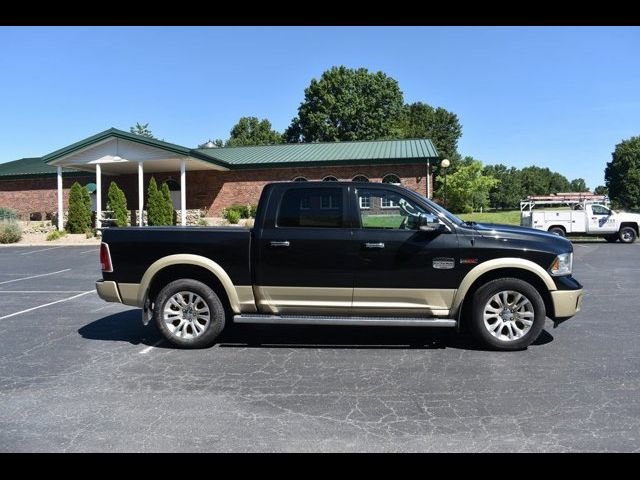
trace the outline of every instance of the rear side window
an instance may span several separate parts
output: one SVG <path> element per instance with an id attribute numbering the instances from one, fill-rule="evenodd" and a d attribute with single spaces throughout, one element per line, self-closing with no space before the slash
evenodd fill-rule
<path id="1" fill-rule="evenodd" d="M 295 188 L 287 191 L 282 198 L 275 223 L 279 227 L 311 227 L 340 228 L 344 226 L 343 192 L 341 188 Z"/>

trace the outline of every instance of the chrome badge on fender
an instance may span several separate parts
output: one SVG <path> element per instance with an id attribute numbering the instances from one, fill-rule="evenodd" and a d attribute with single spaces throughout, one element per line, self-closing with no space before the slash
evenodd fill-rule
<path id="1" fill-rule="evenodd" d="M 442 257 L 436 257 L 435 259 L 434 257 L 432 264 L 434 269 L 452 269 L 454 268 L 455 264 L 454 258 Z"/>

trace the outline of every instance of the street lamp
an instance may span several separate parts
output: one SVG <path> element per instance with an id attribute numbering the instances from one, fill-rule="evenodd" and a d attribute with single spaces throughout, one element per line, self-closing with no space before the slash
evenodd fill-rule
<path id="1" fill-rule="evenodd" d="M 446 158 L 441 161 L 440 167 L 444 169 L 444 179 L 445 177 L 444 184 L 444 206 L 446 209 L 447 201 L 447 170 L 446 170 L 450 165 L 450 161 Z"/>

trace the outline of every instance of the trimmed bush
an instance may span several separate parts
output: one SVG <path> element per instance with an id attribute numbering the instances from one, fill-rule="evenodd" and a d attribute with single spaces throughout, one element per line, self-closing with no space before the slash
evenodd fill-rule
<path id="1" fill-rule="evenodd" d="M 67 227 L 70 233 L 84 233 L 87 229 L 91 228 L 91 222 L 92 212 L 90 196 L 86 188 L 82 187 L 77 181 L 72 186 L 69 196 L 69 207 Z"/>
<path id="2" fill-rule="evenodd" d="M 129 214 L 127 208 L 127 200 L 124 192 L 120 189 L 116 183 L 112 181 L 110 184 L 108 192 L 108 209 L 113 212 L 116 222 L 115 226 L 120 227 L 126 227 L 128 224 L 128 218 Z"/>
<path id="3" fill-rule="evenodd" d="M 22 237 L 22 231 L 18 223 L 14 221 L 9 221 L 7 222 L 0 222 L 0 243 L 5 244 L 18 242 Z"/>
<path id="4" fill-rule="evenodd" d="M 231 224 L 238 224 L 241 217 L 241 213 L 237 210 L 231 209 L 225 209 L 224 213 L 223 214 L 225 219 Z"/>
<path id="5" fill-rule="evenodd" d="M 239 218 L 245 219 L 254 218 L 257 210 L 257 205 L 250 205 L 252 204 L 244 205 L 234 204 L 225 209 L 227 211 L 237 211 L 240 216 Z"/>
<path id="6" fill-rule="evenodd" d="M 170 191 L 167 183 L 163 182 L 161 190 L 162 195 L 163 199 L 164 223 L 166 225 L 176 225 L 176 213 L 173 207 L 173 203 L 171 197 Z"/>
<path id="7" fill-rule="evenodd" d="M 60 231 L 56 230 L 49 233 L 46 238 L 46 241 L 52 241 L 57 240 L 65 236 L 68 233 L 64 230 Z"/>
<path id="8" fill-rule="evenodd" d="M 18 216 L 17 212 L 15 210 L 5 207 L 0 207 L 0 221 L 15 220 L 17 220 Z"/>

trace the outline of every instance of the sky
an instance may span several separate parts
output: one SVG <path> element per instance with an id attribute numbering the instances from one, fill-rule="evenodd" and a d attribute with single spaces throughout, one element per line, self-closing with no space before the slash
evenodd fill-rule
<path id="1" fill-rule="evenodd" d="M 463 128 L 458 150 L 490 164 L 500 163 L 520 168 L 531 165 L 547 167 L 571 179 L 583 177 L 591 189 L 604 183 L 604 169 L 617 142 L 640 134 L 640 27 L 627 27 L 0 27 L 0 162 L 31 156 L 40 156 L 111 127 L 127 130 L 137 122 L 146 123 L 157 138 L 190 147 L 214 138 L 228 138 L 230 129 L 242 115 L 269 119 L 276 130 L 282 131 L 291 123 L 311 78 L 319 78 L 323 71 L 336 65 L 380 71 L 397 80 L 407 103 L 419 101 L 457 113 Z"/>

